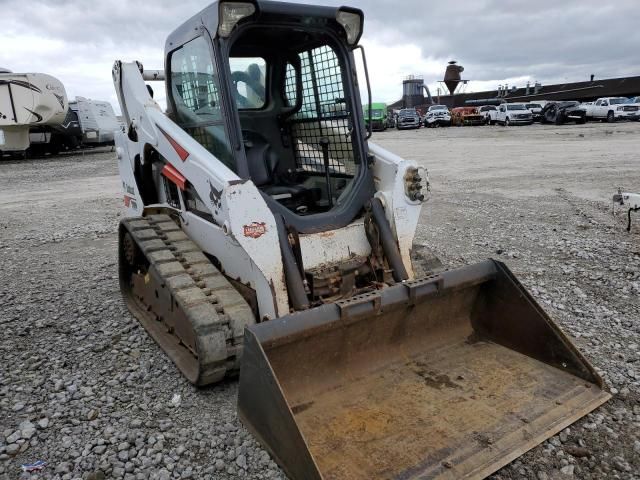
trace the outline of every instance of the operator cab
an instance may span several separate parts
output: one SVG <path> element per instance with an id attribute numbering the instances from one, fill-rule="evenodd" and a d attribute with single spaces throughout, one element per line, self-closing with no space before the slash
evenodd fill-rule
<path id="1" fill-rule="evenodd" d="M 266 194 L 299 215 L 304 215 L 328 211 L 341 202 L 349 190 L 362 154 L 354 143 L 353 109 L 345 96 L 343 68 L 334 42 L 330 36 L 305 32 L 292 32 L 290 28 L 257 26 L 246 28 L 234 36 L 229 59 L 233 94 L 239 115 L 244 147 L 250 178 Z"/>
<path id="2" fill-rule="evenodd" d="M 207 29 L 218 24 L 216 36 L 212 31 L 214 62 L 206 51 L 205 35 L 195 38 L 169 54 L 171 73 L 169 91 L 174 100 L 176 121 L 239 176 L 252 180 L 272 209 L 284 215 L 288 222 L 302 230 L 319 227 L 322 223 L 347 224 L 355 217 L 371 194 L 373 183 L 368 169 L 365 131 L 355 70 L 353 52 L 362 30 L 362 11 L 351 9 L 297 5 L 294 11 L 290 4 L 266 2 L 220 2 L 209 7 L 198 17 Z M 181 111 L 187 114 L 181 123 Z"/>

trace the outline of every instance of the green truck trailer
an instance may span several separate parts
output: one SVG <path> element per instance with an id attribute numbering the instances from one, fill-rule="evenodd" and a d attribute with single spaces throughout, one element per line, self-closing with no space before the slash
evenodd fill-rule
<path id="1" fill-rule="evenodd" d="M 365 123 L 368 127 L 370 121 L 371 123 L 371 127 L 373 131 L 385 131 L 388 125 L 388 120 L 387 105 L 384 103 L 375 103 L 375 102 L 371 104 L 371 119 L 369 116 L 369 108 L 368 104 L 363 106 L 364 117 Z"/>

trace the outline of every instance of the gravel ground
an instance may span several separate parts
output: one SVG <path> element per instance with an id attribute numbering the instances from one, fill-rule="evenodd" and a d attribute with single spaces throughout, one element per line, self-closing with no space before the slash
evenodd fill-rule
<path id="1" fill-rule="evenodd" d="M 83 479 L 117 478 L 272 479 L 286 478 L 236 418 L 237 382 L 196 390 L 189 385 L 125 309 L 119 294 L 116 266 L 116 232 L 121 202 L 115 155 L 107 150 L 48 159 L 0 162 L 0 269 L 2 276 L 0 323 L 3 333 L 0 344 L 0 479 L 32 478 Z M 640 175 L 637 170 L 640 123 L 607 125 L 457 128 L 378 133 L 373 140 L 401 155 L 415 159 L 430 169 L 433 191 L 423 213 L 416 241 L 449 268 L 491 257 L 505 261 L 571 337 L 604 378 L 614 395 L 610 402 L 493 475 L 492 479 L 639 479 L 640 461 L 640 223 L 627 234 L 623 215 L 612 216 L 611 196 L 619 185 L 633 191 L 640 188 Z M 21 474 L 20 464 L 37 460 L 49 462 L 40 474 Z"/>

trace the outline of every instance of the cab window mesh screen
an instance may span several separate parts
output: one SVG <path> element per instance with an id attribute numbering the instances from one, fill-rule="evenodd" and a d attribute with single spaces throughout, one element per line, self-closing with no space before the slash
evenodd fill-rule
<path id="1" fill-rule="evenodd" d="M 351 131 L 351 113 L 345 99 L 342 70 L 339 60 L 333 49 L 328 46 L 322 46 L 299 54 L 301 63 L 302 91 L 302 108 L 288 119 L 288 123 L 293 142 L 297 167 L 310 172 L 324 172 L 324 159 L 319 140 L 323 137 L 329 139 L 329 165 L 331 174 L 355 175 L 357 160 L 355 156 Z M 295 70 L 287 68 L 286 89 L 286 96 L 290 104 L 295 103 L 296 91 Z"/>

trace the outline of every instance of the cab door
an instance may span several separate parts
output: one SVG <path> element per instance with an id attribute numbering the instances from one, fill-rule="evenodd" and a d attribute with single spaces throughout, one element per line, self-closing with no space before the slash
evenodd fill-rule
<path id="1" fill-rule="evenodd" d="M 0 80 L 0 126 L 14 125 L 16 121 L 14 110 L 15 107 L 12 101 L 12 92 L 10 92 L 11 85 L 5 80 Z"/>
<path id="2" fill-rule="evenodd" d="M 207 37 L 203 35 L 199 35 L 170 52 L 168 63 L 168 101 L 177 124 L 231 170 L 238 174 L 238 167 L 227 132 L 218 72 Z"/>
<path id="3" fill-rule="evenodd" d="M 608 107 L 608 102 L 605 100 L 597 100 L 595 104 L 594 105 L 594 111 L 593 116 L 596 117 L 601 117 L 606 116 L 606 110 Z"/>

